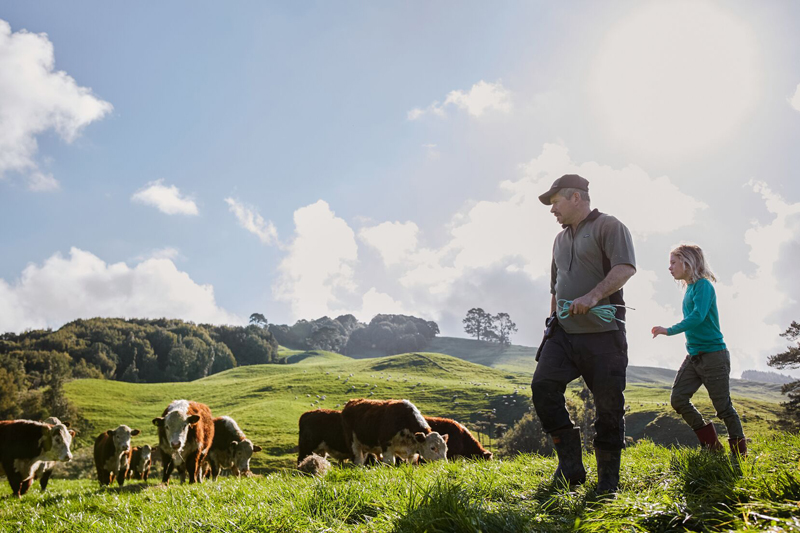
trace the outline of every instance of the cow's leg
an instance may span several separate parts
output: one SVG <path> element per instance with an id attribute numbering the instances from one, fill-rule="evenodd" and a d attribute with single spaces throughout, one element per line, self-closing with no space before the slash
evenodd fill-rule
<path id="1" fill-rule="evenodd" d="M 40 480 L 40 487 L 41 491 L 45 491 L 53 471 L 54 470 L 50 469 L 44 472 Z"/>
<path id="2" fill-rule="evenodd" d="M 146 468 L 142 474 L 142 479 L 146 482 L 148 478 L 149 472 L 149 468 Z"/>
<path id="3" fill-rule="evenodd" d="M 15 497 L 19 498 L 21 494 L 20 489 L 21 491 L 22 476 L 12 468 L 5 468 L 7 477 L 11 487 L 12 493 Z"/>
<path id="4" fill-rule="evenodd" d="M 20 482 L 19 494 L 22 495 L 26 494 L 29 489 L 32 485 L 34 481 L 34 477 L 32 476 L 27 479 Z"/>
<path id="5" fill-rule="evenodd" d="M 173 471 L 174 467 L 174 463 L 171 457 L 167 459 L 162 459 L 163 470 L 162 479 L 162 483 L 169 484 L 169 479 Z"/>
<path id="6" fill-rule="evenodd" d="M 124 467 L 122 468 L 121 468 L 117 474 L 117 478 L 118 484 L 121 488 L 122 487 L 127 476 L 128 470 Z"/>
<path id="7" fill-rule="evenodd" d="M 211 476 L 213 481 L 217 481 L 220 469 L 219 464 L 218 462 L 210 458 L 209 462 L 211 469 Z"/>
<path id="8" fill-rule="evenodd" d="M 200 481 L 202 477 L 201 466 L 201 454 L 197 451 L 190 454 L 187 458 L 185 465 L 188 475 L 190 483 L 194 483 Z"/>

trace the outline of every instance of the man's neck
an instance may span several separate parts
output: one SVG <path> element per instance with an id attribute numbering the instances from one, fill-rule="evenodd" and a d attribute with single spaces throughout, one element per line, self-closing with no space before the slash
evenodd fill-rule
<path id="1" fill-rule="evenodd" d="M 573 222 L 570 226 L 573 232 L 577 231 L 578 226 L 588 217 L 591 212 L 590 206 L 586 206 L 580 213 L 577 218 L 575 222 Z"/>

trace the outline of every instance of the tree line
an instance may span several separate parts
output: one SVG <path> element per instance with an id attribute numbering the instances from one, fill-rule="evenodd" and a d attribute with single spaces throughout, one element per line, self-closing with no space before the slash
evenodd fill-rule
<path id="1" fill-rule="evenodd" d="M 8 333 L 0 335 L 0 419 L 19 418 L 41 419 L 54 415 L 69 421 L 77 415 L 63 396 L 62 387 L 65 380 L 77 378 L 93 378 L 150 383 L 194 380 L 238 366 L 278 362 L 278 343 L 265 327 L 254 324 L 245 327 L 196 324 L 176 319 L 135 319 L 96 318 L 71 322 L 57 330 L 32 330 L 20 334 Z"/>
<path id="2" fill-rule="evenodd" d="M 504 346 L 509 346 L 511 343 L 510 338 L 513 333 L 517 332 L 517 326 L 511 319 L 508 313 L 502 312 L 494 315 L 485 311 L 481 308 L 472 308 L 467 312 L 466 316 L 462 321 L 465 331 L 468 335 L 473 336 L 478 340 L 493 342 L 497 342 Z"/>

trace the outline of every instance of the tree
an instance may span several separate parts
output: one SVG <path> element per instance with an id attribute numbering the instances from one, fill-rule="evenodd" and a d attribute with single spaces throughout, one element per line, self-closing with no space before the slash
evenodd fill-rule
<path id="1" fill-rule="evenodd" d="M 492 315 L 486 312 L 481 308 L 473 308 L 468 311 L 466 317 L 461 321 L 464 324 L 465 332 L 471 336 L 475 336 L 477 340 L 487 340 L 487 336 L 491 336 L 493 321 Z"/>
<path id="2" fill-rule="evenodd" d="M 510 314 L 502 312 L 493 317 L 495 318 L 498 335 L 498 342 L 504 346 L 508 346 L 511 344 L 510 339 L 511 334 L 517 332 L 517 326 L 510 318 Z"/>
<path id="3" fill-rule="evenodd" d="M 797 346 L 789 346 L 786 351 L 769 357 L 768 361 L 768 365 L 781 369 L 790 368 L 792 369 L 800 367 L 800 327 L 800 323 L 793 321 L 789 327 L 781 336 L 787 338 L 791 341 L 798 341 Z M 788 426 L 796 428 L 800 425 L 800 379 L 786 384 L 782 385 L 782 393 L 788 396 L 788 401 L 781 404 L 785 410 L 785 415 L 782 419 L 781 422 Z"/>
<path id="4" fill-rule="evenodd" d="M 529 411 L 505 433 L 502 437 L 498 439 L 497 446 L 499 454 L 505 456 L 512 456 L 518 453 L 535 453 L 543 455 L 551 453 L 553 448 L 547 435 L 544 431 L 540 421 L 535 412 Z"/>
<path id="5" fill-rule="evenodd" d="M 252 313 L 249 318 L 249 322 L 250 324 L 259 326 L 264 328 L 268 327 L 268 322 L 264 315 L 260 313 Z"/>

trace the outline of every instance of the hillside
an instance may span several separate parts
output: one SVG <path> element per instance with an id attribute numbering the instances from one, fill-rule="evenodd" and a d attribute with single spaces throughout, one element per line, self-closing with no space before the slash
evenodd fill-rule
<path id="1" fill-rule="evenodd" d="M 228 415 L 236 419 L 249 437 L 264 448 L 264 452 L 255 455 L 252 466 L 260 471 L 294 466 L 297 440 L 297 420 L 303 412 L 317 407 L 340 408 L 348 400 L 355 397 L 406 398 L 414 402 L 425 414 L 452 417 L 468 425 L 484 418 L 483 410 L 496 409 L 497 423 L 514 423 L 530 408 L 529 376 L 487 367 L 442 354 L 418 353 L 358 360 L 330 352 L 286 352 L 289 364 L 238 367 L 194 382 L 155 384 L 138 384 L 92 379 L 71 381 L 65 388 L 67 394 L 94 426 L 92 434 L 80 436 L 78 442 L 85 447 L 98 432 L 123 423 L 142 430 L 142 435 L 134 438 L 134 444 L 157 443 L 156 432 L 151 422 L 174 399 L 187 398 L 208 404 L 215 416 Z M 666 384 L 629 385 L 626 395 L 629 406 L 628 434 L 636 439 L 648 437 L 657 442 L 670 443 L 685 428 L 668 407 L 669 389 Z M 735 397 L 749 433 L 768 430 L 768 421 L 776 417 L 778 405 L 756 398 Z M 702 393 L 696 404 L 709 417 L 714 410 Z M 689 432 L 687 445 L 693 443 Z"/>

